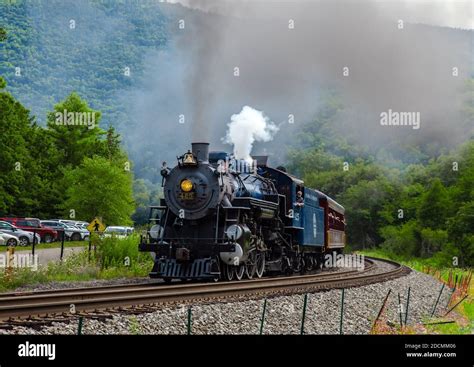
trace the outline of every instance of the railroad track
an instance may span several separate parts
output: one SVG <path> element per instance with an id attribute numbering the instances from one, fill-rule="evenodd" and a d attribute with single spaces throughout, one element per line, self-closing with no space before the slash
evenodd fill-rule
<path id="1" fill-rule="evenodd" d="M 93 317 L 106 317 L 115 312 L 126 312 L 139 313 L 154 310 L 153 306 L 180 303 L 195 303 L 215 301 L 231 301 L 250 296 L 257 297 L 264 297 L 275 296 L 293 293 L 302 293 L 328 289 L 354 287 L 392 279 L 408 274 L 410 269 L 397 263 L 386 260 L 366 258 L 366 265 L 364 271 L 350 270 L 338 272 L 324 272 L 299 276 L 265 278 L 241 281 L 208 283 L 184 283 L 167 285 L 145 284 L 106 286 L 90 288 L 77 288 L 49 291 L 27 292 L 16 292 L 0 294 L 0 327 L 8 327 L 26 324 L 58 321 L 81 315 Z M 378 262 L 385 262 L 391 264 L 391 269 L 380 273 L 372 273 Z"/>

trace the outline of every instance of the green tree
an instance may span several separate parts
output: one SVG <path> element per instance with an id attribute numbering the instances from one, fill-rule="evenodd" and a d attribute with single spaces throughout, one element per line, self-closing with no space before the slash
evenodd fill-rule
<path id="1" fill-rule="evenodd" d="M 429 190 L 421 196 L 420 203 L 417 214 L 419 222 L 423 227 L 435 229 L 445 229 L 447 216 L 449 214 L 450 204 L 447 190 L 446 189 L 441 182 L 439 178 L 436 178 L 432 183 Z"/>
<path id="2" fill-rule="evenodd" d="M 474 266 L 474 200 L 463 204 L 452 218 L 448 221 L 448 233 L 459 256 L 459 262 L 461 266 Z"/>
<path id="3" fill-rule="evenodd" d="M 4 42 L 7 38 L 7 33 L 5 29 L 1 27 L 0 28 L 0 42 Z"/>
<path id="4" fill-rule="evenodd" d="M 0 211 L 6 214 L 11 213 L 24 214 L 21 201 L 25 204 L 31 202 L 31 196 L 27 185 L 28 181 L 28 176 L 35 173 L 33 169 L 34 161 L 29 149 L 29 144 L 28 140 L 33 131 L 33 119 L 26 108 L 11 96 L 11 94 L 4 90 L 6 83 L 4 79 L 0 77 L 0 130 L 1 128 L 0 140 Z"/>
<path id="5" fill-rule="evenodd" d="M 99 127 L 101 117 L 101 113 L 90 108 L 86 101 L 82 100 L 77 93 L 71 93 L 66 99 L 54 106 L 54 111 L 48 114 L 48 118 L 47 125 L 54 144 L 60 153 L 62 158 L 58 165 L 65 167 L 69 166 L 74 167 L 79 165 L 85 157 L 92 157 L 95 155 L 103 155 L 108 150 L 106 141 L 103 138 L 107 133 Z"/>
<path id="6" fill-rule="evenodd" d="M 385 241 L 383 243 L 381 247 L 388 252 L 400 256 L 409 257 L 417 255 L 419 239 L 418 225 L 416 220 L 411 220 L 400 226 L 389 225 L 381 228 L 380 230 L 381 234 Z"/>
<path id="7" fill-rule="evenodd" d="M 88 221 L 96 217 L 102 217 L 103 221 L 108 225 L 126 225 L 131 223 L 130 217 L 134 210 L 134 202 L 132 192 L 132 175 L 121 167 L 111 163 L 108 159 L 96 156 L 92 158 L 85 158 L 82 164 L 78 167 L 69 169 L 65 173 L 65 182 L 67 185 L 66 194 L 67 198 L 62 206 L 67 215 L 71 209 L 75 211 L 77 218 Z"/>
<path id="8" fill-rule="evenodd" d="M 354 248 L 361 248 L 372 247 L 379 243 L 381 239 L 378 229 L 386 222 L 379 212 L 383 209 L 383 205 L 390 195 L 391 191 L 390 185 L 383 178 L 375 181 L 370 181 L 362 180 L 357 184 L 352 186 L 341 196 L 339 201 L 345 204 L 347 224 L 346 230 L 349 243 L 353 244 Z"/>
<path id="9" fill-rule="evenodd" d="M 121 139 L 119 134 L 118 134 L 113 126 L 109 126 L 109 127 L 106 133 L 106 140 L 104 145 L 104 149 L 103 156 L 107 157 L 111 161 L 121 164 L 127 160 L 127 156 L 123 151 L 121 147 Z"/>
<path id="10" fill-rule="evenodd" d="M 430 228 L 424 228 L 420 231 L 421 239 L 420 257 L 429 257 L 443 250 L 447 246 L 448 242 L 448 235 L 447 231 L 439 229 L 438 230 L 434 230 Z"/>

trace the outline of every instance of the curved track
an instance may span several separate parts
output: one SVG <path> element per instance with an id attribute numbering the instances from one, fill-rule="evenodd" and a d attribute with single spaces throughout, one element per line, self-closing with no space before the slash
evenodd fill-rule
<path id="1" fill-rule="evenodd" d="M 233 299 L 249 296 L 257 296 L 264 297 L 295 293 L 311 292 L 324 289 L 354 287 L 389 280 L 408 274 L 410 269 L 397 263 L 386 260 L 366 258 L 366 265 L 363 271 L 352 270 L 333 272 L 322 272 L 314 274 L 295 276 L 266 278 L 232 282 L 164 284 L 143 284 L 108 286 L 89 288 L 77 288 L 49 291 L 27 292 L 16 292 L 0 294 L 0 319 L 6 325 L 21 323 L 20 319 L 39 320 L 59 321 L 58 318 L 74 317 L 81 314 L 86 316 L 105 315 L 98 310 L 105 310 L 106 313 L 118 308 L 124 308 L 138 312 L 146 312 L 151 305 L 172 303 L 207 302 L 212 300 Z M 377 262 L 385 262 L 390 264 L 390 271 L 376 272 Z"/>

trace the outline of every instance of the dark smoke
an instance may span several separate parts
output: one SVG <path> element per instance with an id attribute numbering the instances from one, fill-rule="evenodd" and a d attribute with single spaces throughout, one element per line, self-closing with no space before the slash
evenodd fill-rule
<path id="1" fill-rule="evenodd" d="M 231 116 L 247 105 L 264 112 L 281 127 L 277 136 L 278 144 L 264 143 L 256 147 L 283 159 L 283 144 L 294 145 L 299 127 L 317 114 L 328 91 L 336 91 L 345 107 L 332 127 L 357 143 L 366 144 L 376 149 L 386 146 L 393 140 L 408 137 L 414 142 L 433 141 L 448 148 L 464 139 L 471 126 L 466 126 L 460 114 L 464 81 L 470 77 L 472 57 L 470 50 L 472 31 L 436 26 L 443 18 L 444 6 L 438 2 L 414 6 L 373 1 L 357 2 L 351 1 L 295 2 L 190 1 L 188 5 L 193 8 L 171 18 L 170 28 L 173 38 L 168 51 L 148 56 L 149 74 L 148 84 L 132 98 L 133 118 L 140 124 L 126 139 L 137 156 L 144 145 L 154 150 L 160 158 L 170 159 L 188 148 L 191 139 L 209 141 L 212 149 L 230 149 L 221 143 Z M 380 113 L 389 110 L 421 113 L 421 126 L 418 131 L 408 127 L 380 127 Z M 457 14 L 470 11 L 470 3 L 456 3 Z M 433 19 L 435 25 L 413 24 L 418 20 Z M 182 16 L 185 22 L 185 30 L 177 28 Z M 177 117 L 185 114 L 186 122 L 179 125 Z M 459 75 L 453 78 L 452 67 L 458 67 Z M 398 29 L 398 19 L 404 20 L 404 29 Z M 343 67 L 349 67 L 349 76 L 343 76 Z M 294 124 L 288 124 L 288 115 L 294 115 Z M 234 76 L 234 67 L 239 67 L 240 76 Z M 294 20 L 294 29 L 289 29 L 289 21 Z"/>

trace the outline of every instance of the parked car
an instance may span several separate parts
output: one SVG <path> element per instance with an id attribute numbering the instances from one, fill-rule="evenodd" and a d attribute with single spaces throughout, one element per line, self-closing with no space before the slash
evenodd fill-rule
<path id="1" fill-rule="evenodd" d="M 59 223 L 60 222 L 65 224 L 76 232 L 77 232 L 78 230 L 81 235 L 81 240 L 85 240 L 89 239 L 90 233 L 87 229 L 88 224 L 90 223 L 86 223 L 87 224 L 84 228 L 76 224 L 79 223 L 84 223 L 86 222 L 78 222 L 71 220 L 63 219 L 59 219 Z"/>
<path id="2" fill-rule="evenodd" d="M 20 246 L 26 246 L 30 245 L 33 241 L 34 234 L 31 232 L 23 230 L 6 221 L 0 221 L 0 231 L 14 236 L 18 238 Z M 41 238 L 39 234 L 36 234 L 36 243 L 41 243 Z"/>
<path id="3" fill-rule="evenodd" d="M 35 218 L 24 218 L 8 217 L 6 218 L 0 218 L 2 220 L 10 223 L 21 229 L 31 232 L 35 232 L 39 234 L 42 242 L 50 243 L 58 239 L 58 233 L 53 229 L 42 225 L 39 219 Z"/>
<path id="4" fill-rule="evenodd" d="M 83 234 L 81 230 L 73 226 L 70 226 L 64 223 L 57 221 L 53 221 L 48 220 L 44 221 L 41 221 L 41 224 L 48 227 L 52 228 L 58 232 L 58 240 L 62 239 L 62 232 L 64 232 L 65 238 L 67 240 L 79 241 L 83 239 L 84 238 Z"/>
<path id="5" fill-rule="evenodd" d="M 110 237 L 114 236 L 121 239 L 125 238 L 133 232 L 130 229 L 130 227 L 120 226 L 108 226 L 105 230 L 103 236 L 106 237 Z"/>
<path id="6" fill-rule="evenodd" d="M 75 225 L 81 227 L 86 228 L 90 223 L 82 221 L 77 221 L 76 220 Z"/>
<path id="7" fill-rule="evenodd" d="M 90 232 L 85 228 L 81 227 L 77 225 L 73 225 L 69 227 L 75 228 L 74 229 L 75 231 L 79 231 L 81 235 L 81 240 L 88 240 L 90 236 Z"/>
<path id="8" fill-rule="evenodd" d="M 66 237 L 69 239 L 75 241 L 86 240 L 90 237 L 90 232 L 85 228 L 78 226 L 76 221 L 60 219 L 52 219 L 45 221 L 40 221 L 45 225 L 52 227 L 53 229 L 60 230 L 59 233 L 64 229 L 66 230 Z M 81 223 L 83 222 L 78 222 Z"/>
<path id="9" fill-rule="evenodd" d="M 0 231 L 0 245 L 12 246 L 16 246 L 20 243 L 19 242 L 18 238 L 14 236 Z"/>

